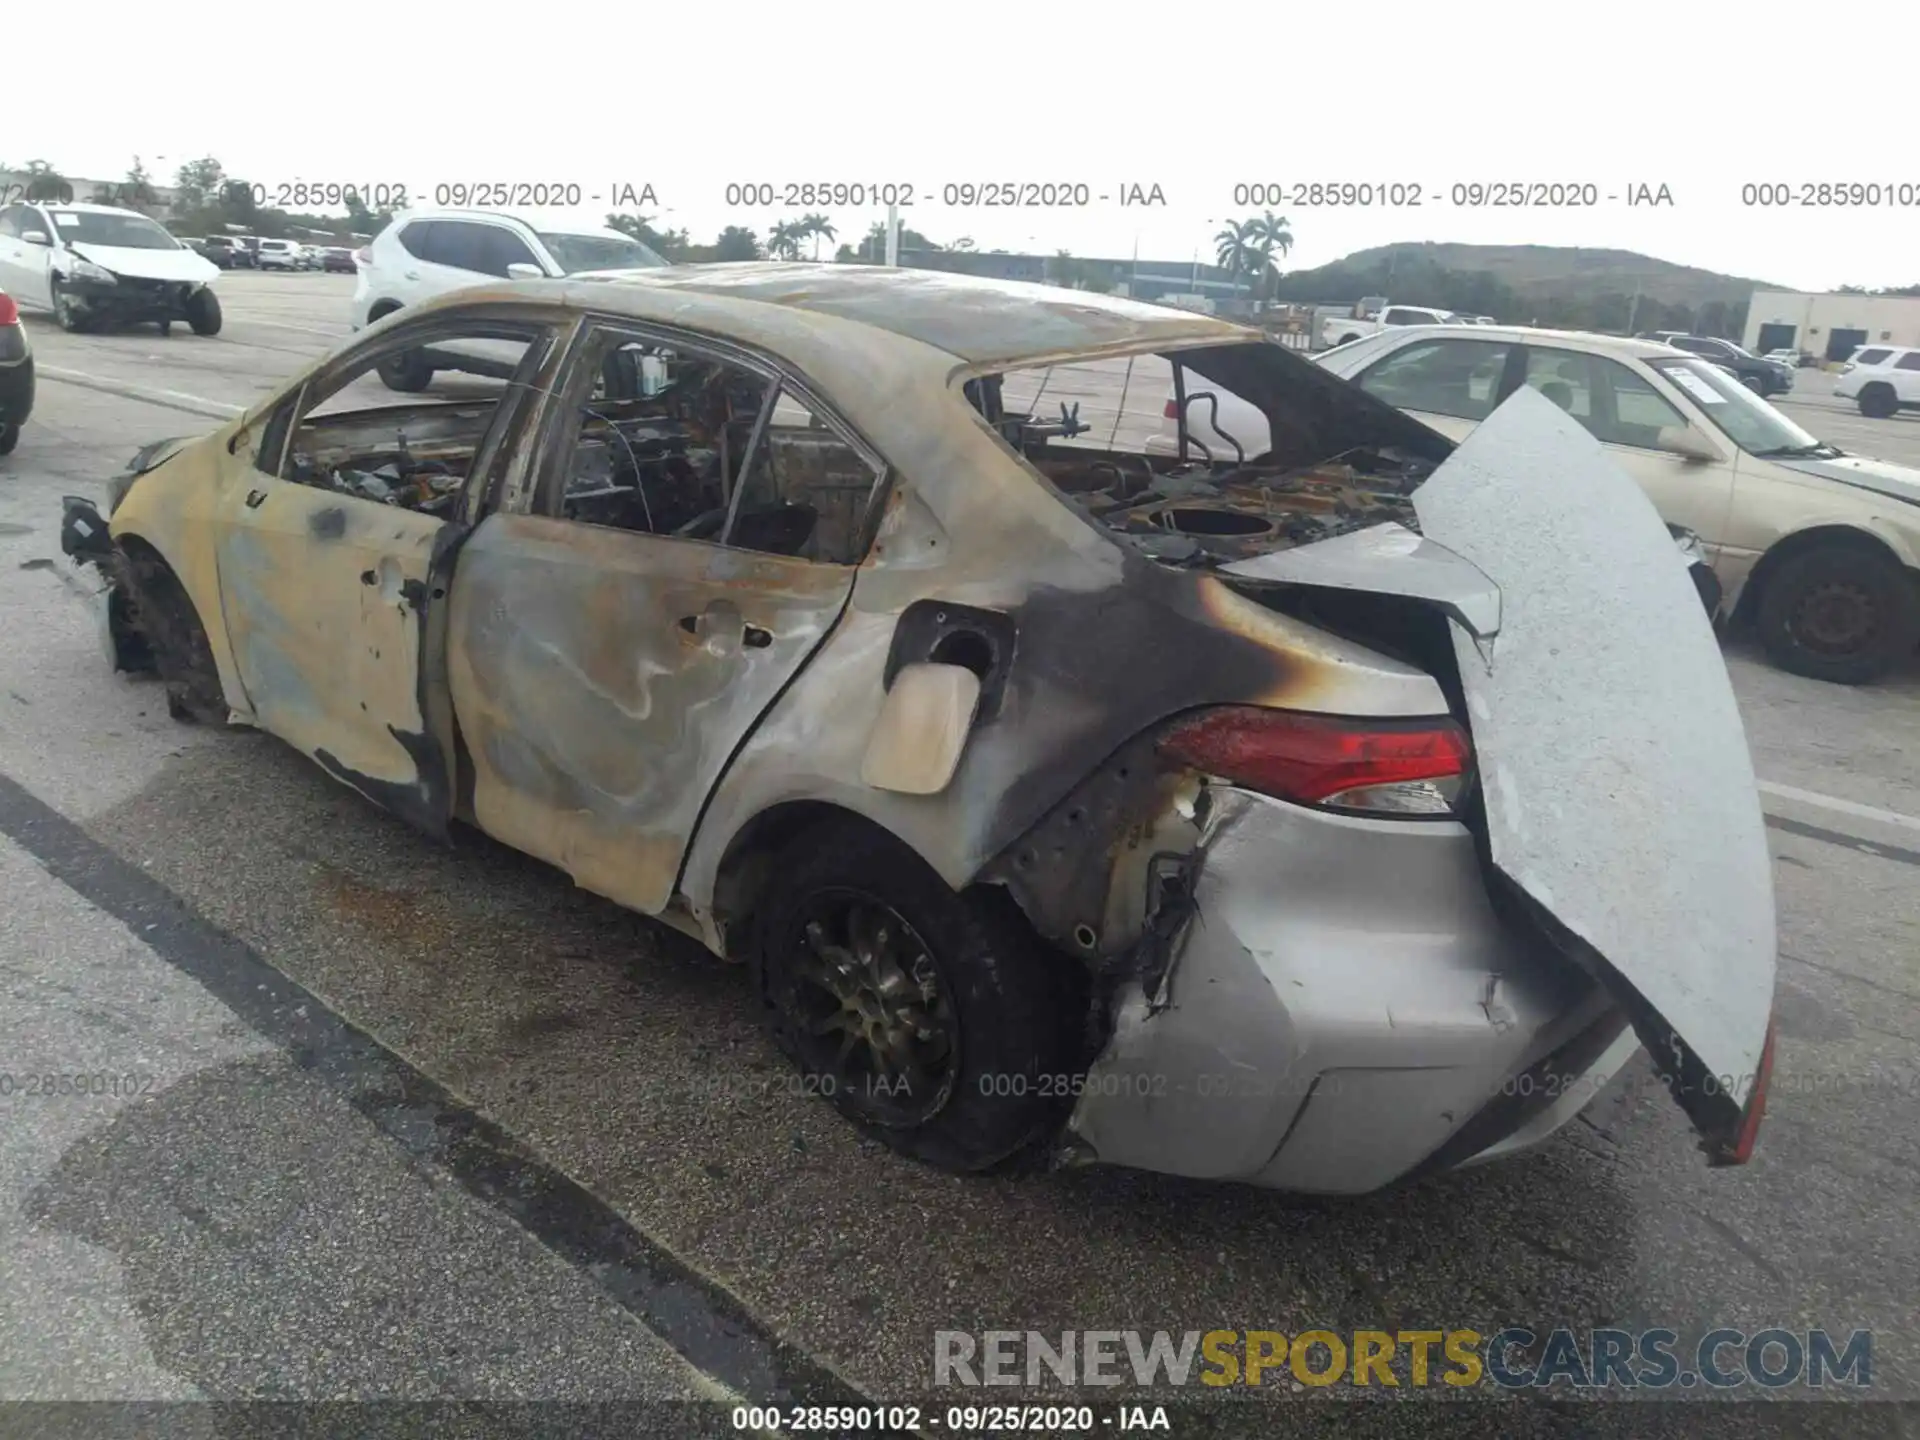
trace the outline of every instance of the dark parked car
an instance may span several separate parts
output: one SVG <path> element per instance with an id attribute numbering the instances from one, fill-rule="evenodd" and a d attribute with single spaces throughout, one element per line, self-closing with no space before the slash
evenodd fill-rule
<path id="1" fill-rule="evenodd" d="M 324 272 L 354 274 L 356 270 L 352 251 L 344 247 L 326 247 L 322 254 L 322 268 Z"/>
<path id="2" fill-rule="evenodd" d="M 0 290 L 0 455 L 8 454 L 15 448 L 22 427 L 32 411 L 35 384 L 34 365 L 30 344 L 15 300 Z"/>
<path id="3" fill-rule="evenodd" d="M 245 249 L 231 236 L 211 236 L 188 242 L 201 254 L 224 270 L 245 266 L 248 262 Z"/>
<path id="4" fill-rule="evenodd" d="M 1794 381 L 1792 370 L 1781 364 L 1764 359 L 1731 342 L 1714 337 L 1675 334 L 1659 336 L 1667 344 L 1700 356 L 1731 371 L 1749 388 L 1764 397 L 1792 390 Z"/>

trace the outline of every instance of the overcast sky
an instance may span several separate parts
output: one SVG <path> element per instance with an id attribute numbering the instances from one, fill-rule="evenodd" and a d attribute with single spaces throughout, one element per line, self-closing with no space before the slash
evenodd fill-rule
<path id="1" fill-rule="evenodd" d="M 1871 96 L 1898 109 L 1914 86 L 1911 7 L 1873 0 L 1751 8 L 1663 3 L 1310 6 L 1227 0 L 1209 6 L 1057 3 L 880 6 L 856 0 L 801 7 L 615 7 L 570 0 L 483 9 L 390 0 L 370 10 L 292 7 L 243 18 L 206 11 L 184 29 L 174 5 L 92 9 L 83 25 L 57 7 L 18 5 L 9 20 L 0 162 L 46 158 L 70 176 L 120 178 L 137 150 L 159 180 L 204 153 L 269 189 L 292 182 L 401 183 L 430 200 L 437 184 L 501 181 L 578 183 L 586 206 L 603 211 L 617 184 L 653 185 L 657 222 L 708 238 L 729 222 L 764 229 L 807 208 L 826 209 L 845 240 L 884 216 L 883 206 L 729 208 L 728 182 L 911 184 L 917 198 L 902 220 L 937 241 L 1148 259 L 1208 259 L 1221 221 L 1263 208 L 1234 202 L 1235 184 L 1345 182 L 1420 188 L 1420 208 L 1276 206 L 1297 239 L 1284 269 L 1312 267 L 1373 244 L 1418 240 L 1612 246 L 1796 288 L 1920 284 L 1920 167 L 1910 123 L 1868 124 Z M 942 203 L 945 186 L 1004 181 L 1087 183 L 1088 209 L 955 208 Z M 1453 186 L 1505 181 L 1594 185 L 1597 208 L 1490 209 L 1452 204 Z M 1743 185 L 1879 184 L 1879 208 L 1745 205 Z M 1671 206 L 1629 207 L 1625 196 L 1637 186 L 1668 187 Z M 1120 208 L 1118 194 L 1159 186 L 1165 206 Z M 85 50 L 82 70 L 49 59 Z"/>

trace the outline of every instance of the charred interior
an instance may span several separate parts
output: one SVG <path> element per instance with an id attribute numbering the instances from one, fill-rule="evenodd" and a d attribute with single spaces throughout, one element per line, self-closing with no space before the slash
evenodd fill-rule
<path id="1" fill-rule="evenodd" d="M 1123 413 L 1102 438 L 1074 404 L 1057 403 L 1058 415 L 1008 405 L 1005 375 L 985 375 L 967 383 L 965 396 L 1014 448 L 1082 512 L 1162 563 L 1205 566 L 1290 548 L 1388 522 L 1418 530 L 1409 496 L 1451 450 L 1447 441 L 1341 385 L 1279 346 L 1251 343 L 1171 353 L 1155 358 L 1173 367 L 1177 400 L 1168 404 L 1166 418 L 1176 421 L 1184 455 L 1152 455 L 1122 435 Z M 1262 453 L 1213 453 L 1188 433 L 1188 417 L 1217 406 L 1221 389 L 1261 407 L 1274 443 Z"/>
<path id="2" fill-rule="evenodd" d="M 450 515 L 499 402 L 484 400 L 470 403 L 397 407 L 305 417 L 294 433 L 286 479 L 427 514 Z"/>
<path id="3" fill-rule="evenodd" d="M 879 471 L 792 390 L 745 366 L 613 335 L 596 359 L 562 456 L 536 503 L 543 513 L 596 526 L 724 544 L 757 552 L 835 563 L 854 561 Z M 363 410 L 306 417 L 295 431 L 287 479 L 433 515 L 451 515 L 500 401 L 460 399 L 447 403 Z"/>
<path id="4" fill-rule="evenodd" d="M 614 336 L 597 362 L 592 395 L 584 405 L 557 504 L 562 518 L 637 532 L 716 542 L 765 553 L 836 563 L 852 560 L 876 477 L 874 468 L 792 392 L 768 377 L 735 363 Z"/>

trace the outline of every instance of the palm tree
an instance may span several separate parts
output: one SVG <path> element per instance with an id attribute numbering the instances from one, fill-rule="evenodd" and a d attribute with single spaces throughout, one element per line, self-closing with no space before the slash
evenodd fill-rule
<path id="1" fill-rule="evenodd" d="M 1258 275 L 1264 285 L 1277 277 L 1277 269 L 1273 263 L 1273 255 L 1276 250 L 1283 256 L 1290 252 L 1293 240 L 1287 217 L 1276 217 L 1271 211 L 1266 211 L 1260 218 L 1244 222 L 1255 234 L 1255 247 L 1259 257 Z"/>
<path id="2" fill-rule="evenodd" d="M 804 215 L 798 225 L 801 234 L 813 240 L 813 259 L 818 260 L 821 240 L 834 241 L 837 237 L 837 231 L 825 214 L 815 212 Z"/>
<path id="3" fill-rule="evenodd" d="M 766 250 L 770 257 L 789 260 L 799 259 L 801 241 L 807 237 L 803 222 L 780 221 L 770 229 L 766 242 Z"/>
<path id="4" fill-rule="evenodd" d="M 1232 275 L 1254 276 L 1260 263 L 1256 250 L 1258 239 L 1253 227 L 1258 222 L 1230 222 L 1215 236 L 1217 264 Z"/>

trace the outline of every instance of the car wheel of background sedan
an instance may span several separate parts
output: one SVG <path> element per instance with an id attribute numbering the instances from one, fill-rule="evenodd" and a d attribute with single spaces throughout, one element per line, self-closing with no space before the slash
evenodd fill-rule
<path id="1" fill-rule="evenodd" d="M 1920 641 L 1920 596 L 1909 573 L 1892 558 L 1859 546 L 1832 545 L 1789 558 L 1766 582 L 1757 614 L 1759 636 L 1773 661 L 1788 672 L 1844 684 L 1864 684 L 1881 677 L 1908 657 Z"/>
<path id="2" fill-rule="evenodd" d="M 188 298 L 185 309 L 188 323 L 196 335 L 206 337 L 217 335 L 221 329 L 223 316 L 217 297 L 209 287 L 203 287 Z"/>
<path id="3" fill-rule="evenodd" d="M 49 300 L 56 322 L 62 330 L 72 333 L 84 331 L 85 323 L 72 297 L 57 277 L 50 280 Z"/>
<path id="4" fill-rule="evenodd" d="M 1893 416 L 1898 410 L 1897 396 L 1891 386 L 1876 382 L 1863 388 L 1857 402 L 1860 413 L 1867 418 L 1883 419 Z"/>
<path id="5" fill-rule="evenodd" d="M 0 456 L 8 455 L 16 448 L 20 434 L 20 426 L 12 424 L 0 423 Z"/>
<path id="6" fill-rule="evenodd" d="M 754 967 L 774 1039 L 815 1089 L 866 1131 L 903 1153 L 948 1171 L 981 1171 L 1013 1157 L 1065 1119 L 1085 1003 L 1073 963 L 1043 946 L 1002 891 L 956 894 L 912 851 L 872 827 L 848 821 L 805 832 L 777 858 L 755 914 Z"/>
<path id="7" fill-rule="evenodd" d="M 390 389 L 404 393 L 416 393 L 426 390 L 431 383 L 435 371 L 420 352 L 412 351 L 379 363 L 378 370 L 381 379 Z"/>
<path id="8" fill-rule="evenodd" d="M 1743 375 L 1740 380 L 1746 387 L 1758 394 L 1765 395 L 1768 390 L 1767 384 L 1763 378 L 1752 375 Z"/>

